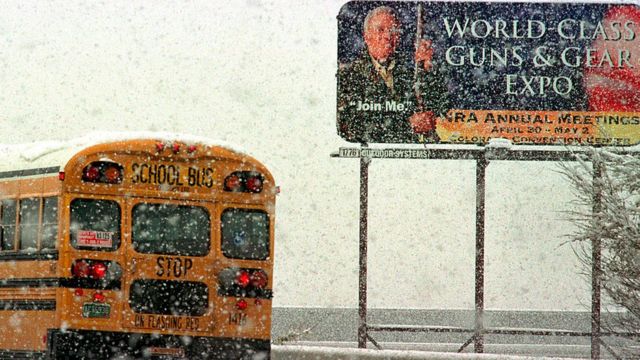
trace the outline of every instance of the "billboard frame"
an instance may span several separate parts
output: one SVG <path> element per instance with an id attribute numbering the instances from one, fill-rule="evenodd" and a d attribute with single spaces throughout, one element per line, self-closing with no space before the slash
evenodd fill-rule
<path id="1" fill-rule="evenodd" d="M 389 145 L 395 143 L 423 144 L 487 144 L 491 138 L 511 138 L 514 143 L 559 146 L 582 144 L 586 146 L 632 146 L 640 143 L 640 102 L 637 72 L 631 71 L 637 62 L 640 46 L 635 29 L 640 20 L 640 6 L 630 1 L 545 2 L 428 1 L 351 0 L 343 4 L 337 16 L 337 80 L 336 123 L 338 136 L 356 146 L 363 142 Z M 624 24 L 624 31 L 614 30 Z M 625 87 L 611 86 L 621 82 Z"/>
<path id="2" fill-rule="evenodd" d="M 600 238 L 591 238 L 591 332 L 560 330 L 504 328 L 484 328 L 484 241 L 485 219 L 485 179 L 486 169 L 490 162 L 498 160 L 519 161 L 577 161 L 580 156 L 593 163 L 594 172 L 593 176 L 594 184 L 600 184 L 599 179 L 603 172 L 603 164 L 595 160 L 590 154 L 589 150 L 595 147 L 583 147 L 543 148 L 537 145 L 534 150 L 522 145 L 504 146 L 497 144 L 490 144 L 486 146 L 459 146 L 425 145 L 421 148 L 371 148 L 365 142 L 359 147 L 340 147 L 338 151 L 330 155 L 335 158 L 360 158 L 359 267 L 358 348 L 366 348 L 367 339 L 377 348 L 382 349 L 369 333 L 374 332 L 420 332 L 471 333 L 472 335 L 457 351 L 461 352 L 473 341 L 475 353 L 484 353 L 484 334 L 591 337 L 591 360 L 601 359 L 601 345 L 616 359 L 622 358 L 601 339 L 605 336 L 638 337 L 636 333 L 614 332 L 602 332 L 601 325 L 602 251 Z M 402 159 L 475 160 L 476 164 L 475 280 L 475 320 L 473 329 L 455 327 L 421 326 L 404 326 L 367 323 L 367 263 L 368 195 L 369 166 L 373 158 L 384 159 Z M 601 190 L 594 185 L 593 204 L 593 213 L 602 212 Z M 640 156 L 640 150 L 620 148 L 598 147 L 623 155 Z"/>

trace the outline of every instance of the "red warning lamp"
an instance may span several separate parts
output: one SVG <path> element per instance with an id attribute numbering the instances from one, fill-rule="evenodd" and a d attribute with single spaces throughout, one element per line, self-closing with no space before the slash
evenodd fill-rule
<path id="1" fill-rule="evenodd" d="M 99 168 L 95 166 L 89 165 L 84 169 L 83 174 L 83 180 L 92 182 L 96 182 L 99 178 L 100 176 L 100 172 Z"/>
<path id="2" fill-rule="evenodd" d="M 242 182 L 240 178 L 240 177 L 235 174 L 232 174 L 225 179 L 225 190 L 233 192 L 237 192 L 241 191 L 242 187 Z"/>
<path id="3" fill-rule="evenodd" d="M 172 147 L 172 150 L 174 153 L 178 153 L 180 149 L 180 144 L 176 143 L 174 143 Z"/>
<path id="4" fill-rule="evenodd" d="M 82 175 L 82 180 L 85 182 L 101 183 L 114 184 L 118 184 L 122 182 L 124 175 L 124 169 L 122 165 L 111 161 L 95 161 L 86 166 L 83 170 Z"/>
<path id="5" fill-rule="evenodd" d="M 190 145 L 189 147 L 188 145 L 187 151 L 188 153 L 192 153 L 196 151 L 196 146 L 194 145 Z"/>
<path id="6" fill-rule="evenodd" d="M 165 146 L 165 144 L 161 142 L 157 142 L 155 146 L 156 146 L 156 150 L 159 152 L 162 152 L 164 150 Z"/>
<path id="7" fill-rule="evenodd" d="M 262 180 L 260 176 L 250 176 L 246 181 L 246 186 L 248 191 L 249 189 L 249 192 L 257 193 L 262 191 Z"/>
<path id="8" fill-rule="evenodd" d="M 224 185 L 224 190 L 231 192 L 239 192 L 260 193 L 263 189 L 264 179 L 263 175 L 258 172 L 252 171 L 237 171 L 232 173 L 225 178 Z"/>

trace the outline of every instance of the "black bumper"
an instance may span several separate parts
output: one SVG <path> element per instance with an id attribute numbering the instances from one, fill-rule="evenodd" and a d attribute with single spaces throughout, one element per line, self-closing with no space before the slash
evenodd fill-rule
<path id="1" fill-rule="evenodd" d="M 48 353 L 51 359 L 109 359 L 113 357 L 123 356 L 127 358 L 146 359 L 211 359 L 230 360 L 235 359 L 266 360 L 270 359 L 270 342 L 266 340 L 260 340 L 229 338 L 198 337 L 166 335 L 75 330 L 62 331 L 57 329 L 48 331 Z"/>

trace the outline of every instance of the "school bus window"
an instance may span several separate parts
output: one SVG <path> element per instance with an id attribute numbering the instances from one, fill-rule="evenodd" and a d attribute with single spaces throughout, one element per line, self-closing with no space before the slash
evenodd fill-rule
<path id="1" fill-rule="evenodd" d="M 269 254 L 269 220 L 268 216 L 264 211 L 244 209 L 227 209 L 222 212 L 221 221 L 222 242 L 221 246 L 223 253 L 226 257 L 238 259 L 263 260 L 268 258 Z"/>
<path id="2" fill-rule="evenodd" d="M 39 216 L 40 198 L 27 198 L 20 200 L 19 227 L 19 239 L 20 237 L 19 247 L 20 251 L 33 252 L 37 250 L 38 225 Z"/>
<path id="3" fill-rule="evenodd" d="M 15 240 L 16 218 L 16 211 L 17 209 L 15 200 L 2 200 L 1 205 L 1 209 L 2 215 L 0 221 L 0 250 L 8 251 L 15 250 Z"/>
<path id="4" fill-rule="evenodd" d="M 210 217 L 208 211 L 204 208 L 196 206 L 187 206 L 167 204 L 140 203 L 134 206 L 132 213 L 132 240 L 134 249 L 140 253 L 165 254 L 189 256 L 204 256 L 209 252 L 210 244 Z"/>
<path id="5" fill-rule="evenodd" d="M 129 304 L 134 312 L 139 313 L 173 315 L 202 316 L 206 311 L 208 307 L 209 294 L 207 285 L 205 283 L 184 281 L 160 280 L 135 280 L 131 286 Z"/>
<path id="6" fill-rule="evenodd" d="M 121 213 L 120 208 L 117 202 L 109 200 L 79 199 L 74 199 L 71 203 L 70 229 L 71 243 L 74 248 L 88 248 L 98 250 L 106 250 L 108 251 L 117 249 L 120 243 L 120 235 Z"/>
<path id="7" fill-rule="evenodd" d="M 44 199 L 43 210 L 42 228 L 41 249 L 55 249 L 58 226 L 57 228 L 58 220 L 58 197 L 49 197 Z"/>

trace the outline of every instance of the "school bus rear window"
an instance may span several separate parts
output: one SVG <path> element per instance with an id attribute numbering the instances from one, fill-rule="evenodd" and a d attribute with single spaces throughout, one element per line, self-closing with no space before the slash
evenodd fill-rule
<path id="1" fill-rule="evenodd" d="M 206 312 L 208 305 L 209 292 L 206 284 L 197 282 L 162 280 L 135 280 L 131 286 L 129 303 L 133 311 L 137 313 L 172 315 L 202 316 Z"/>
<path id="2" fill-rule="evenodd" d="M 0 203 L 0 210 L 1 214 L 0 221 L 0 250 L 15 250 L 16 212 L 17 209 L 15 200 L 2 200 Z"/>
<path id="3" fill-rule="evenodd" d="M 88 248 L 98 250 L 114 250 L 118 248 L 120 241 L 121 210 L 117 202 L 109 200 L 81 199 L 74 199 L 71 203 L 71 216 L 70 220 L 71 224 L 70 230 L 71 238 L 71 244 L 76 248 Z"/>
<path id="4" fill-rule="evenodd" d="M 268 258 L 269 254 L 269 220 L 268 215 L 264 212 L 259 210 L 237 209 L 227 209 L 223 211 L 221 218 L 222 243 L 221 245 L 223 253 L 226 257 L 238 259 L 263 260 Z"/>
<path id="5" fill-rule="evenodd" d="M 140 253 L 165 254 L 189 256 L 203 256 L 208 254 L 210 246 L 210 217 L 208 211 L 204 208 L 196 206 L 188 206 L 168 204 L 141 203 L 134 206 L 132 213 L 132 240 L 134 249 Z"/>

